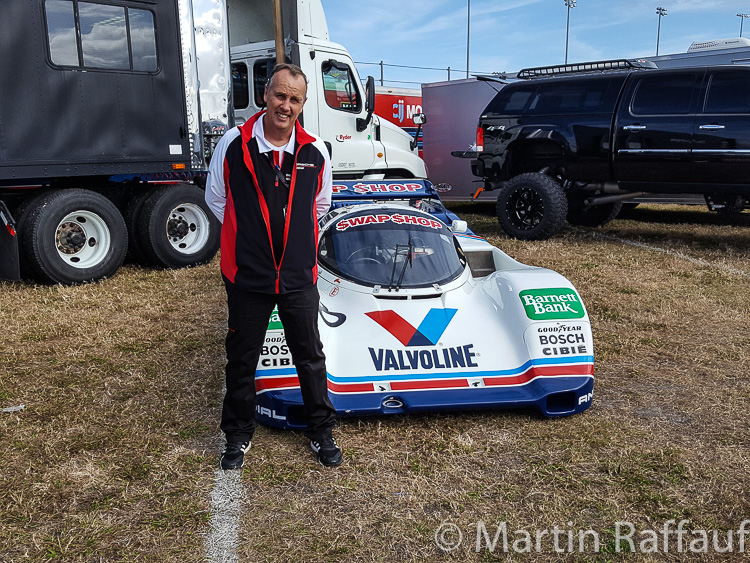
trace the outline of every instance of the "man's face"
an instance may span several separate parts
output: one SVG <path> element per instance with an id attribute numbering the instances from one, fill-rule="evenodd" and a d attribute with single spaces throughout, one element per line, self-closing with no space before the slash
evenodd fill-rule
<path id="1" fill-rule="evenodd" d="M 306 85 L 304 77 L 300 75 L 294 77 L 288 70 L 281 70 L 273 76 L 271 81 L 266 87 L 264 98 L 267 105 L 267 114 L 268 120 L 263 122 L 268 132 L 266 133 L 286 136 L 290 134 L 306 100 Z"/>

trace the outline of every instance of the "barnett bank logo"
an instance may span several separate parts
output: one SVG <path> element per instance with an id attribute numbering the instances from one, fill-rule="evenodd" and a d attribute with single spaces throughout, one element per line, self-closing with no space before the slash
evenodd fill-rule
<path id="1" fill-rule="evenodd" d="M 585 316 L 584 308 L 578 296 L 574 290 L 569 288 L 552 288 L 548 289 L 526 290 L 518 293 L 523 304 L 527 317 L 533 320 L 579 319 Z"/>
<path id="2" fill-rule="evenodd" d="M 414 327 L 393 310 L 369 312 L 365 314 L 385 329 L 405 346 L 435 346 L 451 321 L 458 309 L 442 309 L 432 308 L 417 328 Z"/>

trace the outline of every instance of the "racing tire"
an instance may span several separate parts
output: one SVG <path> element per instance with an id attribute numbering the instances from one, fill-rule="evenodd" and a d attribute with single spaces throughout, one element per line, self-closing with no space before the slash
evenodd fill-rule
<path id="1" fill-rule="evenodd" d="M 569 224 L 578 226 L 597 227 L 605 225 L 614 219 L 620 212 L 623 206 L 623 202 L 615 202 L 594 206 L 584 209 L 585 194 L 569 194 L 567 220 Z"/>
<path id="2" fill-rule="evenodd" d="M 95 281 L 110 277 L 118 270 L 124 260 L 127 248 L 127 232 L 124 220 L 120 212 L 112 202 L 99 193 L 81 189 L 66 189 L 45 192 L 30 201 L 21 214 L 19 235 L 22 269 L 25 277 L 31 277 L 42 283 L 54 283 L 68 285 Z"/>
<path id="3" fill-rule="evenodd" d="M 221 225 L 206 203 L 204 191 L 194 185 L 180 184 L 175 186 L 165 186 L 156 190 L 145 200 L 139 214 L 136 234 L 140 250 L 150 265 L 169 269 L 173 269 L 208 263 L 212 260 L 219 248 Z"/>
<path id="4" fill-rule="evenodd" d="M 551 177 L 541 173 L 525 173 L 514 177 L 505 184 L 497 197 L 496 212 L 501 228 L 511 237 L 523 240 L 545 240 L 557 233 L 564 225 L 568 210 L 568 203 L 562 186 Z"/>

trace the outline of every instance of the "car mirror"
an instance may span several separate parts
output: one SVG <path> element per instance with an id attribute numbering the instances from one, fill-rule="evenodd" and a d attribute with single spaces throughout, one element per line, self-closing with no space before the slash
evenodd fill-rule
<path id="1" fill-rule="evenodd" d="M 462 220 L 453 220 L 450 227 L 450 230 L 455 233 L 464 233 L 468 231 L 468 225 L 466 221 Z"/>

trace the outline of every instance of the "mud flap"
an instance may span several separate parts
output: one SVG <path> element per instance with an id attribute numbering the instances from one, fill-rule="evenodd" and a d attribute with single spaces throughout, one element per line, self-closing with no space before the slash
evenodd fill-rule
<path id="1" fill-rule="evenodd" d="M 0 200 L 0 280 L 20 281 L 20 267 L 19 262 L 18 239 L 16 224 L 11 214 L 4 202 Z"/>

